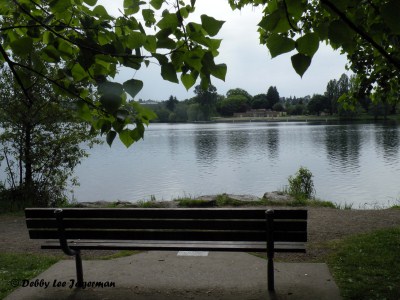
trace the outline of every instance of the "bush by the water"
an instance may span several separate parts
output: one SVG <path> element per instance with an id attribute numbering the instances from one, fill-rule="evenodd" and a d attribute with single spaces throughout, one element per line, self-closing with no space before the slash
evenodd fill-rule
<path id="1" fill-rule="evenodd" d="M 312 199 L 315 193 L 314 184 L 312 179 L 313 175 L 310 170 L 304 167 L 300 167 L 294 176 L 289 176 L 288 180 L 289 182 L 288 193 L 292 196 L 297 199 Z"/>

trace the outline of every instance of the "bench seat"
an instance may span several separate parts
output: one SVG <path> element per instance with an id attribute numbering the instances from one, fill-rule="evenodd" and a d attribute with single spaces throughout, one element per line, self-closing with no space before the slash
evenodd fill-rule
<path id="1" fill-rule="evenodd" d="M 267 247 L 266 242 L 240 242 L 236 241 L 232 242 L 226 241 L 221 242 L 211 241 L 163 241 L 157 240 L 153 241 L 149 240 L 129 240 L 125 241 L 115 240 L 80 240 L 78 241 L 69 241 L 68 246 L 73 249 L 90 250 L 155 250 L 160 251 L 164 250 L 169 251 L 191 250 L 196 251 L 207 251 L 258 252 L 267 252 Z M 274 242 L 274 252 L 306 252 L 305 243 L 299 242 Z M 43 249 L 63 249 L 60 245 L 59 241 L 47 241 L 40 247 Z"/>

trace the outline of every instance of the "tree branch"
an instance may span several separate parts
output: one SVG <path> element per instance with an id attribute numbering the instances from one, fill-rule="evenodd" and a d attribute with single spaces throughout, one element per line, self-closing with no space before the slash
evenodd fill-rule
<path id="1" fill-rule="evenodd" d="M 31 101 L 31 98 L 28 91 L 25 87 L 23 83 L 14 66 L 17 65 L 17 64 L 10 59 L 9 56 L 3 47 L 1 43 L 0 45 L 0 52 L 8 65 L 17 83 L 21 88 L 23 92 L 24 95 L 28 101 Z"/>
<path id="2" fill-rule="evenodd" d="M 65 41 L 69 43 L 77 46 L 80 48 L 84 49 L 89 50 L 97 54 L 99 54 L 108 55 L 112 57 L 123 58 L 138 58 L 142 59 L 146 58 L 150 58 L 152 56 L 139 56 L 130 54 L 122 53 L 112 53 L 108 52 L 85 45 L 84 44 L 75 42 L 55 31 L 52 27 L 45 24 L 41 21 L 35 17 L 21 5 L 18 1 L 19 0 L 13 0 L 13 1 L 21 10 L 21 11 L 34 21 L 39 24 L 44 28 L 51 32 L 56 36 Z M 69 27 L 68 26 L 64 24 L 67 29 Z"/>
<path id="3" fill-rule="evenodd" d="M 366 31 L 359 27 L 355 24 L 347 17 L 345 13 L 339 10 L 333 3 L 328 0 L 321 0 L 321 3 L 326 5 L 328 7 L 337 15 L 353 30 L 358 34 L 367 42 L 373 46 L 382 56 L 386 58 L 386 60 L 398 69 L 400 70 L 400 61 L 397 60 L 393 57 L 381 46 L 370 37 Z"/>

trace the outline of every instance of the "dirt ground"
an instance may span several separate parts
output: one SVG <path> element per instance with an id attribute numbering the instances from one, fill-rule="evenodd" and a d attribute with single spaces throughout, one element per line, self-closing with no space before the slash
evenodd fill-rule
<path id="1" fill-rule="evenodd" d="M 323 261 L 325 256 L 330 251 L 329 247 L 325 242 L 336 240 L 350 235 L 372 231 L 377 229 L 400 226 L 400 209 L 368 210 L 343 210 L 327 208 L 308 208 L 309 213 L 308 230 L 308 246 L 306 254 L 279 254 L 275 256 L 279 260 L 299 262 L 308 262 Z M 0 252 L 17 253 L 36 253 L 41 254 L 46 253 L 56 255 L 63 255 L 60 250 L 40 250 L 40 240 L 30 240 L 28 234 L 23 216 L 0 216 Z M 114 251 L 83 251 L 83 258 L 94 258 L 114 253 Z"/>

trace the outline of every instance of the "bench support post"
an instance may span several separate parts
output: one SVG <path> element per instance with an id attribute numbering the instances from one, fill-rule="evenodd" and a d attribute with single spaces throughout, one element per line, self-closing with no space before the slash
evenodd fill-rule
<path id="1" fill-rule="evenodd" d="M 70 248 L 68 245 L 65 234 L 65 230 L 63 224 L 63 210 L 61 209 L 55 209 L 54 212 L 55 215 L 57 220 L 58 226 L 59 237 L 60 245 L 62 249 L 65 254 L 71 256 L 75 256 L 76 269 L 77 279 L 77 287 L 82 287 L 83 285 L 83 274 L 82 261 L 80 253 L 80 250 L 76 249 L 76 250 Z"/>
<path id="2" fill-rule="evenodd" d="M 267 241 L 267 250 L 268 266 L 267 264 L 268 272 L 268 289 L 269 291 L 273 291 L 275 290 L 274 285 L 274 264 L 273 260 L 274 256 L 274 240 L 273 231 L 274 231 L 273 227 L 274 215 L 273 217 L 274 211 L 272 210 L 268 210 L 266 211 Z"/>

